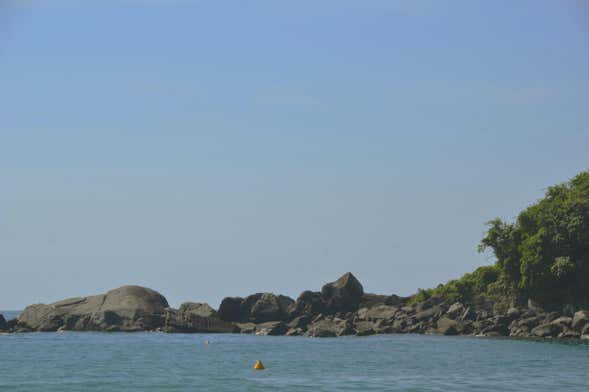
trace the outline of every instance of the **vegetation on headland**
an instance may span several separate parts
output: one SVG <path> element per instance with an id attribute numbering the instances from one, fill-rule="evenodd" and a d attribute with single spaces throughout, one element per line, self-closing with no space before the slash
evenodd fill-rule
<path id="1" fill-rule="evenodd" d="M 517 298 L 531 298 L 549 307 L 567 304 L 582 306 L 589 304 L 589 171 L 584 171 L 565 183 L 549 187 L 544 197 L 521 212 L 515 221 L 510 223 L 498 218 L 488 221 L 488 229 L 479 246 L 479 251 L 491 250 L 496 258 L 496 263 L 491 266 L 480 267 L 473 272 L 432 289 L 421 290 L 413 297 L 413 302 L 420 302 L 432 296 L 441 296 L 451 301 L 468 302 L 477 296 L 485 296 L 499 305 Z"/>
<path id="2" fill-rule="evenodd" d="M 472 298 L 478 295 L 486 294 L 490 287 L 498 282 L 500 273 L 498 267 L 494 266 L 485 266 L 477 268 L 474 272 L 465 274 L 461 278 L 449 281 L 445 284 L 439 284 L 436 288 L 426 289 L 420 289 L 417 293 L 411 300 L 412 303 L 419 303 L 424 301 L 431 297 L 439 296 L 444 298 L 449 302 L 459 302 L 466 303 L 470 302 Z"/>

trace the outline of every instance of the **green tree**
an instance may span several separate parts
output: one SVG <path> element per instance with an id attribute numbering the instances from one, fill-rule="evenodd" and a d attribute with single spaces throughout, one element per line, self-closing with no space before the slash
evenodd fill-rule
<path id="1" fill-rule="evenodd" d="M 584 304 L 589 302 L 589 171 L 579 174 L 567 183 L 549 187 L 543 198 L 521 212 L 514 223 L 506 223 L 499 219 L 492 220 L 488 224 L 489 228 L 479 247 L 480 251 L 491 248 L 497 260 L 497 266 L 504 280 L 521 293 L 547 303 L 560 303 L 571 302 Z"/>

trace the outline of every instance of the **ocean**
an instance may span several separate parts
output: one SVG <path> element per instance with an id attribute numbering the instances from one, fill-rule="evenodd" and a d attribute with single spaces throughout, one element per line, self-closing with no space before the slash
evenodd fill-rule
<path id="1" fill-rule="evenodd" d="M 365 337 L 317 338 L 273 336 L 193 334 L 63 332 L 65 333 L 0 334 L 0 391 L 118 391 L 445 391 L 589 391 L 589 345 L 582 342 L 542 341 L 418 335 L 385 335 Z M 266 370 L 256 371 L 251 368 L 258 359 L 266 366 Z"/>

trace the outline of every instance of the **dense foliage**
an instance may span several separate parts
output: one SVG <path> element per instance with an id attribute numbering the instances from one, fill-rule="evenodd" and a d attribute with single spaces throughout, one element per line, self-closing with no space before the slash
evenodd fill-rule
<path id="1" fill-rule="evenodd" d="M 413 297 L 413 302 L 420 302 L 431 296 L 443 296 L 450 301 L 470 302 L 475 296 L 483 295 L 497 301 L 500 297 L 515 296 L 523 298 L 532 298 L 547 305 L 573 304 L 584 305 L 589 304 L 589 170 L 579 174 L 567 183 L 549 187 L 544 197 L 521 212 L 514 223 L 508 223 L 498 218 L 488 222 L 489 228 L 479 247 L 479 251 L 492 250 L 497 260 L 495 265 L 479 268 L 471 273 L 433 289 L 421 290 Z"/>
<path id="2" fill-rule="evenodd" d="M 500 218 L 489 222 L 488 232 L 481 242 L 480 250 L 491 249 L 497 258 L 497 266 L 506 282 L 519 292 L 525 295 L 547 303 L 586 303 L 589 298 L 589 172 L 582 172 L 568 182 L 548 188 L 545 197 L 521 212 L 514 223 L 505 223 Z"/>
<path id="3" fill-rule="evenodd" d="M 450 302 L 469 302 L 475 296 L 481 294 L 487 294 L 491 295 L 490 289 L 494 283 L 498 282 L 499 274 L 499 270 L 494 266 L 485 266 L 477 268 L 474 272 L 465 274 L 459 279 L 450 281 L 433 289 L 419 290 L 417 294 L 413 298 L 413 303 L 421 302 L 433 296 L 441 296 Z"/>

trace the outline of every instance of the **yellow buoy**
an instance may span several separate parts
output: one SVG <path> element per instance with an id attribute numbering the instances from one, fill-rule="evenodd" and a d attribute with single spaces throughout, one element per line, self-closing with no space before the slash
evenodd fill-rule
<path id="1" fill-rule="evenodd" d="M 261 361 L 259 360 L 258 359 L 255 363 L 254 367 L 252 367 L 256 370 L 264 370 L 265 368 Z"/>

